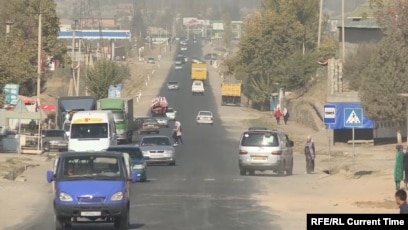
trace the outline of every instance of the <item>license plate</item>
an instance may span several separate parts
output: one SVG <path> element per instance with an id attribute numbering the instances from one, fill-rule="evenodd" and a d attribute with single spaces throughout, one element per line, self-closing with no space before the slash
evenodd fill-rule
<path id="1" fill-rule="evenodd" d="M 99 211 L 88 211 L 86 212 L 81 212 L 81 216 L 87 216 L 85 217 L 94 216 L 101 216 L 101 212 Z"/>
<path id="2" fill-rule="evenodd" d="M 252 160 L 264 160 L 267 158 L 265 157 L 252 157 Z"/>
<path id="3" fill-rule="evenodd" d="M 163 156 L 158 154 L 153 154 L 153 156 L 151 153 L 151 157 L 154 158 L 160 158 Z"/>

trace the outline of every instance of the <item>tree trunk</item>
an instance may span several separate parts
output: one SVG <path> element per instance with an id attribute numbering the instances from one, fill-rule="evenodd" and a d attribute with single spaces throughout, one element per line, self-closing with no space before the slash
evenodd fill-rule
<path id="1" fill-rule="evenodd" d="M 401 128 L 401 126 L 399 122 L 397 124 L 397 130 L 396 128 L 397 134 L 397 142 L 398 144 L 402 144 Z"/>

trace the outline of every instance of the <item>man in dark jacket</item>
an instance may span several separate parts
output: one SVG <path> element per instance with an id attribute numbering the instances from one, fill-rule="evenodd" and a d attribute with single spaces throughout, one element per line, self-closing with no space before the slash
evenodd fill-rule
<path id="1" fill-rule="evenodd" d="M 407 191 L 408 187 L 408 147 L 406 151 L 406 152 L 403 157 L 403 163 L 404 175 L 405 173 L 404 178 L 405 188 Z"/>
<path id="2" fill-rule="evenodd" d="M 402 190 L 398 190 L 395 194 L 395 198 L 396 202 L 399 207 L 400 211 L 400 214 L 408 214 L 408 206 L 406 201 L 407 197 L 407 193 L 404 190 L 400 189 Z"/>

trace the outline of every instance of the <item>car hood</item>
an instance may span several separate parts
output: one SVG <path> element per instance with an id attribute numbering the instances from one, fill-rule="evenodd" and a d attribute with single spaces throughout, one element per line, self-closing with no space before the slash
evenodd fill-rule
<path id="1" fill-rule="evenodd" d="M 64 192 L 72 196 L 72 198 L 80 196 L 110 196 L 117 192 L 124 190 L 124 181 L 104 180 L 74 180 L 70 181 L 63 181 L 57 182 L 57 187 L 59 191 Z"/>
<path id="2" fill-rule="evenodd" d="M 171 146 L 140 146 L 141 151 L 153 151 L 151 150 L 166 151 L 173 150 L 175 149 Z"/>

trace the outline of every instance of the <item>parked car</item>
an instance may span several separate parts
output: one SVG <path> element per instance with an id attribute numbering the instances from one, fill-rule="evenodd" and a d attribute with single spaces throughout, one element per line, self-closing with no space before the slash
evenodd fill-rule
<path id="1" fill-rule="evenodd" d="M 42 137 L 43 147 L 45 151 L 57 150 L 58 151 L 67 151 L 68 149 L 68 136 L 66 135 L 66 131 L 62 130 L 43 130 L 42 133 Z"/>
<path id="2" fill-rule="evenodd" d="M 179 86 L 178 82 L 172 81 L 170 82 L 168 82 L 167 85 L 168 90 L 179 90 Z"/>
<path id="3" fill-rule="evenodd" d="M 154 133 L 159 134 L 160 126 L 156 119 L 155 119 L 152 117 L 137 117 L 134 122 L 135 128 L 138 133 L 138 134 L 142 134 L 149 133 L 147 134 Z"/>
<path id="4" fill-rule="evenodd" d="M 153 58 L 148 58 L 147 63 L 151 64 L 155 64 L 155 59 Z"/>
<path id="5" fill-rule="evenodd" d="M 145 161 L 144 157 L 141 151 L 138 147 L 131 145 L 122 145 L 118 146 L 115 146 L 109 147 L 107 151 L 113 151 L 117 152 L 126 153 L 130 155 L 132 165 L 131 166 L 131 170 L 137 174 L 138 178 L 139 181 L 143 182 L 147 181 L 147 165 Z"/>
<path id="6" fill-rule="evenodd" d="M 166 116 L 167 116 L 169 120 L 175 120 L 177 111 L 175 110 L 173 110 L 175 109 L 170 107 L 167 109 Z"/>
<path id="7" fill-rule="evenodd" d="M 54 212 L 55 218 L 55 229 L 66 229 L 72 226 L 72 223 L 78 221 L 78 217 L 90 221 L 94 221 L 99 220 L 95 223 L 113 222 L 116 229 L 128 229 L 130 218 L 130 200 L 132 193 L 131 183 L 137 182 L 137 173 L 130 170 L 130 162 L 128 154 L 115 152 L 103 151 L 97 151 L 95 152 L 69 152 L 61 153 L 57 156 L 52 170 L 47 171 L 46 176 L 48 183 L 53 183 L 53 199 L 51 208 Z"/>
<path id="8" fill-rule="evenodd" d="M 176 158 L 175 149 L 170 138 L 166 136 L 144 136 L 140 141 L 139 147 L 141 150 L 148 164 L 157 163 L 163 163 L 171 165 L 176 165 Z"/>
<path id="9" fill-rule="evenodd" d="M 291 175 L 293 170 L 293 148 L 294 142 L 290 140 L 287 134 L 282 131 L 274 130 L 255 130 L 251 131 L 245 131 L 242 135 L 239 147 L 239 155 L 238 159 L 240 175 L 247 175 L 248 171 L 250 175 L 254 175 L 256 171 L 262 171 L 271 170 L 281 176 L 283 176 L 286 171 L 286 175 Z"/>
<path id="10" fill-rule="evenodd" d="M 213 114 L 211 111 L 199 111 L 196 117 L 196 124 L 209 124 L 213 125 L 214 121 Z"/>

